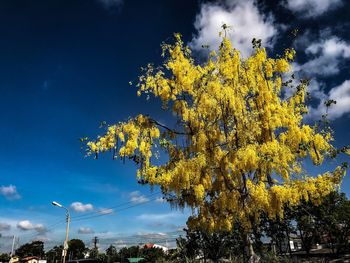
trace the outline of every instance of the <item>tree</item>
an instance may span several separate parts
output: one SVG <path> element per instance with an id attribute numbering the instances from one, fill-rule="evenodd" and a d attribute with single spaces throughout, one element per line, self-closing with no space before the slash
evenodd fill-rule
<path id="1" fill-rule="evenodd" d="M 213 262 L 217 262 L 224 257 L 229 258 L 229 255 L 234 251 L 239 253 L 235 254 L 237 255 L 241 254 L 233 247 L 237 246 L 242 249 L 241 235 L 238 233 L 233 231 L 230 233 L 227 232 L 209 233 L 205 231 L 200 231 L 200 237 L 199 241 L 201 249 L 205 262 L 208 260 L 212 260 Z M 244 251 L 244 245 L 243 248 Z"/>
<path id="2" fill-rule="evenodd" d="M 163 250 L 164 249 L 158 248 L 148 248 L 144 247 L 141 252 L 141 257 L 145 259 L 143 260 L 146 262 L 159 262 L 159 263 L 163 262 L 164 259 L 165 261 L 165 254 Z"/>
<path id="3" fill-rule="evenodd" d="M 177 239 L 177 249 L 176 258 L 182 262 L 191 262 L 198 258 L 202 258 L 206 263 L 208 259 L 214 261 L 212 262 L 217 262 L 221 259 L 225 258 L 227 259 L 233 256 L 237 257 L 242 255 L 244 250 L 244 243 L 243 241 L 240 227 L 238 223 L 236 223 L 233 229 L 229 232 L 209 233 L 205 231 L 198 230 L 184 229 L 186 233 L 186 237 L 181 237 Z"/>
<path id="4" fill-rule="evenodd" d="M 83 241 L 79 239 L 73 239 L 68 242 L 68 253 L 69 259 L 79 259 L 84 258 L 84 252 L 87 250 Z"/>
<path id="5" fill-rule="evenodd" d="M 139 257 L 141 254 L 141 250 L 139 246 L 132 246 L 128 247 L 125 247 L 121 248 L 119 252 L 121 261 L 125 260 L 127 258 L 135 257 Z"/>
<path id="6" fill-rule="evenodd" d="M 97 258 L 99 254 L 98 248 L 92 248 L 90 249 L 89 250 L 89 258 L 93 258 L 91 259 L 96 258 Z"/>
<path id="7" fill-rule="evenodd" d="M 165 59 L 161 67 L 147 66 L 139 79 L 137 95 L 155 96 L 162 101 L 164 109 L 173 113 L 172 127 L 167 126 L 147 115 L 139 115 L 124 122 L 109 126 L 106 133 L 95 140 L 87 143 L 88 153 L 97 157 L 99 153 L 113 150 L 113 157 L 127 158 L 133 160 L 138 166 L 137 176 L 140 182 L 160 186 L 166 199 L 175 205 L 195 208 L 187 223 L 190 228 L 201 228 L 209 232 L 230 231 L 236 219 L 241 222 L 245 230 L 247 244 L 251 258 L 256 258 L 252 245 L 251 234 L 252 225 L 259 221 L 259 215 L 264 211 L 271 219 L 283 215 L 284 206 L 296 206 L 302 199 L 320 203 L 323 197 L 339 186 L 347 165 L 337 166 L 333 172 L 327 172 L 316 177 L 310 176 L 302 169 L 303 159 L 310 157 L 315 165 L 321 165 L 326 157 L 336 155 L 339 151 L 331 145 L 332 133 L 323 125 L 309 126 L 302 121 L 307 109 L 305 102 L 305 97 L 308 81 L 303 79 L 295 88 L 292 81 L 285 81 L 285 73 L 290 72 L 290 64 L 295 54 L 294 50 L 288 48 L 282 56 L 275 58 L 269 58 L 265 49 L 260 47 L 260 41 L 254 41 L 255 52 L 247 59 L 242 58 L 239 51 L 233 48 L 229 39 L 224 37 L 217 53 L 211 52 L 205 64 L 197 64 L 191 56 L 191 50 L 184 45 L 179 34 L 175 34 L 175 44 L 166 44 L 162 46 Z M 292 90 L 292 95 L 287 98 L 283 95 L 286 89 Z M 161 153 L 163 162 L 156 160 Z"/>
<path id="8" fill-rule="evenodd" d="M 186 233 L 186 237 L 185 238 L 180 236 L 176 241 L 177 247 L 177 252 L 176 254 L 178 259 L 185 262 L 190 262 L 192 261 L 199 255 L 200 251 L 199 239 L 199 235 L 198 231 L 190 231 L 187 229 L 183 229 Z"/>
<path id="9" fill-rule="evenodd" d="M 20 257 L 33 256 L 42 257 L 45 255 L 44 248 L 44 243 L 41 241 L 34 241 L 30 243 L 27 243 L 19 247 L 14 253 Z"/>
<path id="10" fill-rule="evenodd" d="M 96 257 L 99 261 L 100 262 L 104 262 L 102 263 L 108 262 L 108 260 L 107 262 L 108 258 L 106 254 L 104 253 L 98 253 L 97 257 Z"/>
<path id="11" fill-rule="evenodd" d="M 283 218 L 279 218 L 271 219 L 264 213 L 261 215 L 261 219 L 260 226 L 265 235 L 271 239 L 271 243 L 273 251 L 279 254 L 283 254 L 287 252 L 291 253 L 290 240 L 290 234 L 295 233 L 295 229 L 292 223 L 294 212 L 287 208 L 284 212 Z"/>
<path id="12" fill-rule="evenodd" d="M 336 222 L 338 223 L 330 225 L 332 226 L 333 235 L 335 235 L 337 239 L 337 253 L 350 251 L 349 239 L 350 235 L 350 201 L 346 198 L 345 194 L 342 194 L 334 199 L 337 199 L 335 211 L 336 217 Z"/>
<path id="13" fill-rule="evenodd" d="M 297 223 L 297 229 L 299 230 L 300 236 L 302 243 L 303 248 L 306 252 L 308 254 L 315 243 L 319 242 L 320 238 L 319 233 L 317 230 L 315 222 L 315 217 L 313 216 L 313 212 L 311 212 L 309 208 L 306 212 L 303 207 L 303 209 L 296 209 L 295 212 L 295 219 Z"/>
<path id="14" fill-rule="evenodd" d="M 5 253 L 1 253 L 0 256 L 0 262 L 9 262 L 10 258 L 11 258 L 9 254 Z"/>
<path id="15" fill-rule="evenodd" d="M 118 254 L 116 247 L 112 245 L 111 245 L 106 249 L 107 261 L 108 263 L 115 262 L 117 258 Z"/>
<path id="16" fill-rule="evenodd" d="M 59 246 L 54 246 L 53 248 L 46 252 L 46 256 L 48 263 L 52 263 L 61 262 L 62 260 L 62 256 L 63 246 L 61 245 Z"/>
<path id="17" fill-rule="evenodd" d="M 317 229 L 318 235 L 321 238 L 331 246 L 333 253 L 337 253 L 344 252 L 348 249 L 348 241 L 350 234 L 350 201 L 346 197 L 344 193 L 333 192 L 327 196 L 320 205 L 316 206 L 312 204 L 308 203 L 306 207 L 308 211 L 312 214 L 315 222 L 314 224 L 314 228 Z"/>

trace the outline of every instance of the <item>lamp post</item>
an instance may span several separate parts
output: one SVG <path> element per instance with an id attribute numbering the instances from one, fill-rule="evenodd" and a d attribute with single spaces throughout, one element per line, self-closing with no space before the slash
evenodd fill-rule
<path id="1" fill-rule="evenodd" d="M 69 230 L 70 218 L 70 214 L 68 209 L 59 203 L 55 201 L 54 201 L 51 203 L 55 206 L 62 208 L 66 210 L 66 234 L 64 243 L 63 248 L 62 254 L 63 256 L 63 261 L 61 262 L 65 263 L 66 262 L 66 258 L 68 247 L 68 236 Z"/>

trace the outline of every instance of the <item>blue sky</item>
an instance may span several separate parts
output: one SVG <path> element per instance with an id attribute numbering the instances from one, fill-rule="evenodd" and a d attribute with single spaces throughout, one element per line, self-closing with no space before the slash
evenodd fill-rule
<path id="1" fill-rule="evenodd" d="M 136 96 L 136 90 L 128 85 L 128 81 L 135 81 L 140 73 L 140 68 L 150 62 L 160 64 L 161 42 L 171 40 L 173 32 L 180 32 L 199 60 L 204 56 L 201 44 L 209 44 L 214 50 L 219 42 L 218 32 L 223 22 L 233 27 L 229 35 L 237 48 L 247 55 L 251 52 L 251 41 L 252 37 L 261 38 L 272 55 L 286 47 L 294 46 L 299 54 L 293 66 L 298 77 L 309 76 L 311 80 L 310 91 L 314 97 L 308 118 L 312 122 L 324 112 L 323 102 L 326 98 L 339 101 L 330 111 L 337 146 L 349 145 L 350 80 L 349 71 L 350 47 L 350 21 L 347 15 L 350 11 L 350 3 L 344 0 L 257 1 L 158 1 L 104 0 L 39 0 L 33 1 L 5 0 L 0 2 L 0 92 L 0 144 L 0 251 L 8 251 L 12 235 L 19 236 L 18 245 L 34 239 L 46 240 L 46 249 L 63 242 L 64 234 L 64 210 L 52 206 L 51 202 L 55 200 L 70 208 L 73 217 L 70 238 L 82 238 L 88 246 L 93 236 L 98 236 L 102 247 L 112 244 L 120 245 L 137 243 L 142 240 L 172 243 L 185 224 L 189 211 L 172 210 L 167 203 L 160 202 L 158 190 L 137 184 L 134 164 L 115 161 L 108 154 L 96 160 L 85 158 L 78 139 L 85 136 L 93 137 L 102 132 L 98 127 L 101 122 L 113 123 L 142 112 L 150 114 L 166 122 L 168 116 L 160 111 L 160 103 L 153 100 L 147 101 Z M 341 157 L 336 162 L 328 163 L 323 167 L 307 167 L 313 175 L 332 168 L 347 158 Z M 346 176 L 341 189 L 350 195 L 350 180 Z M 300 31 L 296 39 L 290 37 L 290 33 L 296 27 Z"/>

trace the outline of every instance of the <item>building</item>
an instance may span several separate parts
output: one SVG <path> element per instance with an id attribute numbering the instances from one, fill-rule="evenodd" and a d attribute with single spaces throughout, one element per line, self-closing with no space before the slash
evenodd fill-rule
<path id="1" fill-rule="evenodd" d="M 170 248 L 161 245 L 149 243 L 147 244 L 146 245 L 145 243 L 144 248 L 157 248 L 162 249 L 164 253 L 167 253 L 169 249 Z"/>

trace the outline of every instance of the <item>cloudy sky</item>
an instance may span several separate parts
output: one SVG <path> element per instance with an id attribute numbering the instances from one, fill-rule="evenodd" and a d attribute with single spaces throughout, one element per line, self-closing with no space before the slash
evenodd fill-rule
<path id="1" fill-rule="evenodd" d="M 136 91 L 127 84 L 137 79 L 141 67 L 150 62 L 160 63 L 160 42 L 171 40 L 173 32 L 180 32 L 198 60 L 202 60 L 207 51 L 201 45 L 208 45 L 215 50 L 221 42 L 218 33 L 223 23 L 231 27 L 228 35 L 245 57 L 252 53 L 251 38 L 259 38 L 272 56 L 291 46 L 296 48 L 298 55 L 293 67 L 298 78 L 311 78 L 310 91 L 313 96 L 309 109 L 308 121 L 313 122 L 325 112 L 323 101 L 333 99 L 338 102 L 328 111 L 335 133 L 335 145 L 341 146 L 350 144 L 349 118 L 350 106 L 350 37 L 349 2 L 344 0 L 304 0 L 262 1 L 247 0 L 207 1 L 189 1 L 75 0 L 39 0 L 33 1 L 3 0 L 0 4 L 0 92 L 0 146 L 0 251 L 8 251 L 15 234 L 17 246 L 34 239 L 44 240 L 47 249 L 64 241 L 64 210 L 51 205 L 52 200 L 58 201 L 70 209 L 72 216 L 70 237 L 83 239 L 89 246 L 93 236 L 99 236 L 101 247 L 113 244 L 120 246 L 134 244 L 145 240 L 165 244 L 171 244 L 185 224 L 189 211 L 172 210 L 162 199 L 157 188 L 152 190 L 136 183 L 135 168 L 132 164 L 115 161 L 108 154 L 96 160 L 85 158 L 78 139 L 85 136 L 94 137 L 101 131 L 98 127 L 102 121 L 112 123 L 142 112 L 164 120 L 168 116 L 159 111 L 160 103 L 137 97 Z M 317 174 L 334 167 L 346 159 L 341 157 L 337 162 L 328 163 L 322 168 L 309 168 L 311 173 Z M 346 177 L 341 188 L 350 196 L 350 180 Z M 290 34 L 298 29 L 297 38 Z"/>

